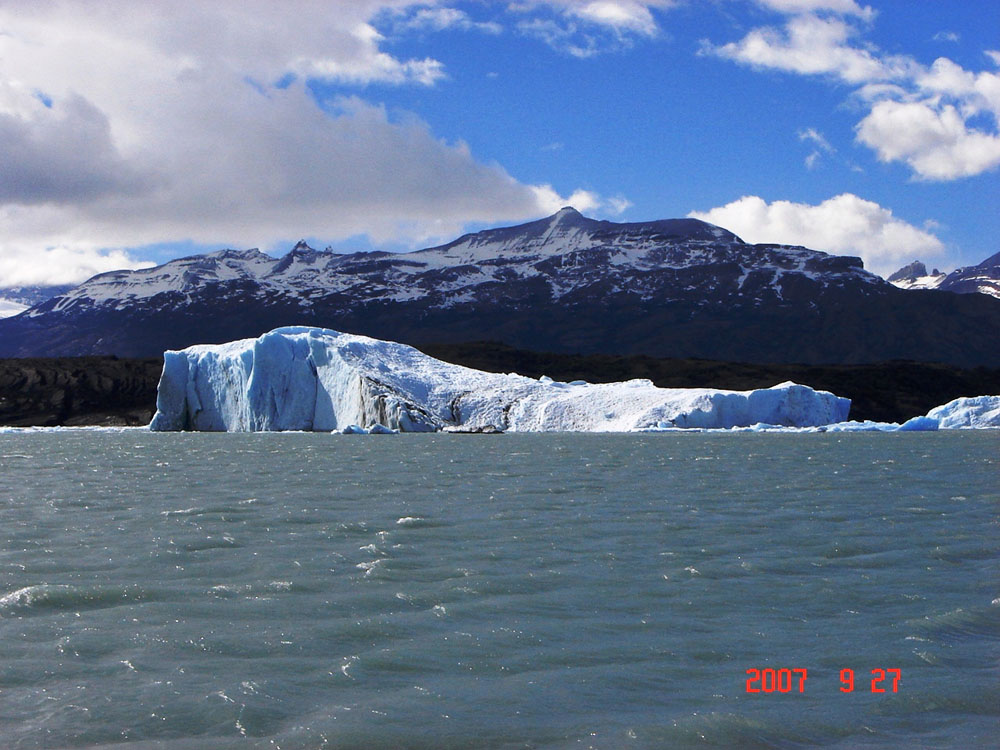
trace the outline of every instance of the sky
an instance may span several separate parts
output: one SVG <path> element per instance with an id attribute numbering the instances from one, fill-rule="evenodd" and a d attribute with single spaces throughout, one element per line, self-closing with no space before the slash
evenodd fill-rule
<path id="1" fill-rule="evenodd" d="M 534 220 L 569 205 L 594 218 L 636 222 L 690 216 L 724 226 L 748 241 L 795 244 L 863 258 L 867 268 L 884 275 L 917 258 L 943 270 L 977 263 L 1000 249 L 1000 2 L 993 0 L 551 0 L 468 1 L 344 0 L 143 1 L 0 0 L 0 286 L 77 283 L 106 270 L 146 267 L 176 257 L 230 247 L 283 254 L 300 239 L 339 251 L 416 249 L 449 241 L 464 232 Z"/>

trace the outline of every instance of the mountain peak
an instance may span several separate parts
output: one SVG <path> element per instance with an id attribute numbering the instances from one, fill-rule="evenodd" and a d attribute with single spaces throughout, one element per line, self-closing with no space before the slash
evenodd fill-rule
<path id="1" fill-rule="evenodd" d="M 548 218 L 547 222 L 550 226 L 567 225 L 576 225 L 582 223 L 593 221 L 582 214 L 574 208 L 570 206 L 566 206 Z"/>
<path id="2" fill-rule="evenodd" d="M 893 273 L 886 279 L 890 282 L 902 281 L 907 280 L 911 280 L 927 276 L 927 270 L 925 264 L 918 260 L 916 260 Z"/>

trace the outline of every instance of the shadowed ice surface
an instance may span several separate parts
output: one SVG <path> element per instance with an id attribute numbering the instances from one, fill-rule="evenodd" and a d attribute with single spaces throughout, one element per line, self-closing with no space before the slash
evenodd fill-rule
<path id="1" fill-rule="evenodd" d="M 355 437 L 320 434 L 171 434 L 82 432 L 0 434 L 0 745 L 12 748 L 330 748 L 990 747 L 1000 730 L 1000 572 L 998 523 L 1000 434 L 991 432 L 909 434 L 425 435 Z M 748 669 L 809 669 L 803 692 L 746 693 Z M 898 692 L 871 693 L 871 669 L 901 669 Z M 855 691 L 841 693 L 840 670 L 854 669 Z"/>

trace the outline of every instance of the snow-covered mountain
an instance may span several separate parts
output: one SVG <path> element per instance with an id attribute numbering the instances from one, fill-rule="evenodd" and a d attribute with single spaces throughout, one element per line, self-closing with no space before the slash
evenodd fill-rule
<path id="1" fill-rule="evenodd" d="M 1000 252 L 975 265 L 960 268 L 948 274 L 943 273 L 935 269 L 929 274 L 923 262 L 916 261 L 900 269 L 888 277 L 888 281 L 903 289 L 936 289 L 964 294 L 971 293 L 980 293 L 1000 298 Z"/>
<path id="2" fill-rule="evenodd" d="M 924 263 L 918 260 L 906 265 L 887 277 L 889 282 L 902 289 L 934 289 L 938 288 L 947 275 L 935 268 L 929 273 Z"/>
<path id="3" fill-rule="evenodd" d="M 447 245 L 404 254 L 374 252 L 345 255 L 315 251 L 302 241 L 280 260 L 256 250 L 227 250 L 176 260 L 153 269 L 102 273 L 46 306 L 31 311 L 29 318 L 93 307 L 123 310 L 138 306 L 180 304 L 211 286 L 221 301 L 229 290 L 239 297 L 250 284 L 263 296 L 279 296 L 306 308 L 331 295 L 346 295 L 369 302 L 406 302 L 420 298 L 432 309 L 446 309 L 477 300 L 493 300 L 515 281 L 541 287 L 557 301 L 599 284 L 609 293 L 633 293 L 641 300 L 661 299 L 665 290 L 680 298 L 703 279 L 668 289 L 661 278 L 643 278 L 643 274 L 668 274 L 683 282 L 690 273 L 711 269 L 733 275 L 738 294 L 763 301 L 769 297 L 782 298 L 782 286 L 798 276 L 824 285 L 839 282 L 844 274 L 862 282 L 878 284 L 879 278 L 864 271 L 860 259 L 836 257 L 803 248 L 748 245 L 728 231 L 691 218 L 638 224 L 615 224 L 590 220 L 569 207 L 551 217 L 524 225 L 466 235 Z"/>
<path id="4" fill-rule="evenodd" d="M 492 340 L 539 351 L 633 354 L 763 362 L 867 362 L 898 358 L 970 364 L 1000 364 L 995 345 L 959 333 L 967 325 L 984 337 L 1000 338 L 1000 304 L 945 295 L 909 295 L 863 269 L 861 261 L 791 246 L 747 244 L 727 230 L 691 218 L 624 224 L 588 219 L 569 207 L 543 220 L 466 235 L 448 244 L 411 253 L 320 253 L 301 242 L 281 259 L 253 250 L 229 250 L 181 259 L 151 269 L 106 273 L 0 324 L 0 356 L 110 353 L 126 356 L 156 355 L 167 349 L 253 337 L 283 325 L 314 325 L 415 344 Z"/>

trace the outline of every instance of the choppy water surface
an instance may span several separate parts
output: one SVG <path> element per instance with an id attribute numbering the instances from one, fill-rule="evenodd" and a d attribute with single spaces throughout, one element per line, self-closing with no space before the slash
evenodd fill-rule
<path id="1" fill-rule="evenodd" d="M 992 747 L 1000 733 L 1000 433 L 797 435 L 758 434 L 409 436 L 155 434 L 127 431 L 0 434 L 0 745 L 10 748 L 149 747 L 163 748 L 598 747 Z M 808 669 L 804 692 L 746 693 L 747 668 Z M 901 669 L 898 692 L 871 693 L 871 669 Z M 855 691 L 841 692 L 844 668 L 855 670 Z"/>

